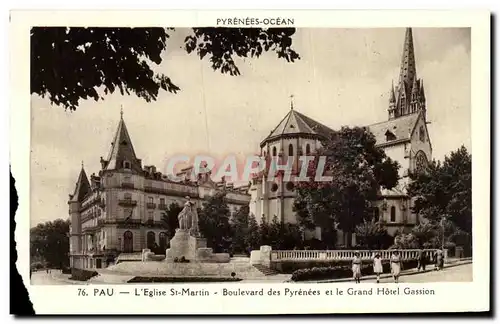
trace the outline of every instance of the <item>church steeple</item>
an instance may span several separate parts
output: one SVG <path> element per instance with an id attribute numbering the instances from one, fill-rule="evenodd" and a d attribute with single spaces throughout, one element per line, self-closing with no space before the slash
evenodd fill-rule
<path id="1" fill-rule="evenodd" d="M 101 162 L 104 170 L 113 170 L 124 169 L 133 170 L 137 172 L 142 172 L 141 160 L 137 158 L 123 117 L 123 111 L 121 108 L 120 115 L 120 119 L 111 147 L 107 160 L 102 160 Z"/>
<path id="2" fill-rule="evenodd" d="M 412 29 L 407 27 L 404 42 L 398 83 L 395 91 L 391 89 L 390 99 L 388 113 L 389 111 L 389 119 L 392 119 L 415 113 L 425 109 L 425 98 L 423 95 L 423 90 L 422 81 L 417 78 L 416 63 L 415 58 Z"/>
<path id="3" fill-rule="evenodd" d="M 404 82 L 408 89 L 413 83 L 415 77 L 416 79 L 416 68 L 413 43 L 412 29 L 407 27 L 406 32 L 400 70 L 399 83 Z"/>

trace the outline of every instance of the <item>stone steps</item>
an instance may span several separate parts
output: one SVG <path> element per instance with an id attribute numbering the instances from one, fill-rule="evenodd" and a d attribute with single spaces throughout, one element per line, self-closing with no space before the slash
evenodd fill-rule
<path id="1" fill-rule="evenodd" d="M 261 264 L 256 264 L 252 266 L 255 268 L 266 276 L 276 275 L 280 273 L 266 266 L 260 265 Z"/>

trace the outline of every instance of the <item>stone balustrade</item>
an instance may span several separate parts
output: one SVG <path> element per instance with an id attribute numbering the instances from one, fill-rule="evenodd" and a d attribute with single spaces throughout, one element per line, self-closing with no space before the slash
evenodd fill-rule
<path id="1" fill-rule="evenodd" d="M 362 260 L 372 260 L 375 255 L 378 252 L 383 260 L 389 260 L 395 250 L 348 250 L 273 250 L 271 253 L 271 262 L 296 261 L 324 261 L 347 260 L 352 260 L 356 251 L 359 253 Z M 398 250 L 402 260 L 416 260 L 419 255 L 419 249 L 406 249 L 402 250 Z M 423 249 L 422 251 L 430 258 L 437 250 L 435 249 Z"/>

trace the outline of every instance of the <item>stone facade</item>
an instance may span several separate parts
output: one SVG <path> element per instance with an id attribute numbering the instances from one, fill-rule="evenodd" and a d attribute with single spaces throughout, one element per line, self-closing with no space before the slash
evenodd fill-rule
<path id="1" fill-rule="evenodd" d="M 176 203 L 182 207 L 188 195 L 197 207 L 201 207 L 203 201 L 221 190 L 225 190 L 230 211 L 234 212 L 242 206 L 248 206 L 250 197 L 247 193 L 247 187 L 235 188 L 223 183 L 214 183 L 207 177 L 192 181 L 186 179 L 180 182 L 173 182 L 157 171 L 155 166 L 142 167 L 141 162 L 136 156 L 122 115 L 107 160 L 101 159 L 101 169 L 97 175 L 92 174 L 89 180 L 82 166 L 75 189 L 68 202 L 71 223 L 70 230 L 70 262 L 72 267 L 81 268 L 101 268 L 106 266 L 121 253 L 137 253 L 146 248 L 152 248 L 155 244 L 164 250 L 168 247 L 168 240 L 162 220 L 162 214 L 171 203 Z"/>

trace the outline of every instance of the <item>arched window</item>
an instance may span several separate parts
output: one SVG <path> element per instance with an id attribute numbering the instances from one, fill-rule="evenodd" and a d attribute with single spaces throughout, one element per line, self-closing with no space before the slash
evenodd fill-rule
<path id="1" fill-rule="evenodd" d="M 147 234 L 147 248 L 149 249 L 153 249 L 156 241 L 155 234 L 154 232 L 150 231 Z"/>
<path id="2" fill-rule="evenodd" d="M 272 151 L 272 155 L 275 156 L 277 155 L 277 151 L 276 147 L 273 147 Z"/>
<path id="3" fill-rule="evenodd" d="M 310 146 L 308 143 L 306 146 L 306 155 L 309 155 L 310 153 Z"/>
<path id="4" fill-rule="evenodd" d="M 123 235 L 123 250 L 125 253 L 129 253 L 133 252 L 133 235 L 131 231 L 125 231 Z"/>
<path id="5" fill-rule="evenodd" d="M 391 207 L 390 216 L 390 220 L 391 222 L 395 222 L 396 220 L 396 210 L 395 206 L 393 206 Z"/>
<path id="6" fill-rule="evenodd" d="M 374 220 L 377 221 L 379 220 L 380 214 L 379 209 L 380 208 L 376 207 L 374 209 Z"/>
<path id="7" fill-rule="evenodd" d="M 166 232 L 161 232 L 159 235 L 159 245 L 161 250 L 165 250 L 167 246 L 167 239 Z"/>
<path id="8" fill-rule="evenodd" d="M 293 146 L 292 144 L 289 144 L 288 151 L 288 156 L 290 156 L 290 157 L 294 155 L 294 151 Z"/>

